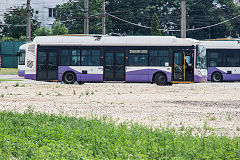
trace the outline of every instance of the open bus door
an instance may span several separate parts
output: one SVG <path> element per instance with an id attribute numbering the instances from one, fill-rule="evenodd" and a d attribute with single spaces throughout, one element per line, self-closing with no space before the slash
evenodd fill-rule
<path id="1" fill-rule="evenodd" d="M 181 50 L 177 51 L 174 51 L 173 54 L 173 71 L 172 73 L 173 81 L 171 82 L 176 83 L 193 83 L 194 81 L 194 51 L 192 50 Z"/>

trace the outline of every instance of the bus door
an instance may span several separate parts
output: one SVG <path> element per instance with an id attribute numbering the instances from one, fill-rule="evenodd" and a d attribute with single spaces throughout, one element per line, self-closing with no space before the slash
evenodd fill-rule
<path id="1" fill-rule="evenodd" d="M 125 56 L 124 52 L 105 52 L 104 55 L 104 81 L 125 81 Z"/>
<path id="2" fill-rule="evenodd" d="M 57 80 L 58 78 L 58 74 L 57 57 L 57 52 L 54 50 L 50 50 L 46 51 L 39 51 L 37 55 L 37 80 L 49 81 L 53 80 Z"/>
<path id="3" fill-rule="evenodd" d="M 177 51 L 173 53 L 173 81 L 179 81 L 177 82 L 185 81 L 192 82 L 194 78 L 194 71 L 193 54 L 194 54 L 193 51 L 185 50 L 187 51 L 183 50 L 181 51 Z"/>

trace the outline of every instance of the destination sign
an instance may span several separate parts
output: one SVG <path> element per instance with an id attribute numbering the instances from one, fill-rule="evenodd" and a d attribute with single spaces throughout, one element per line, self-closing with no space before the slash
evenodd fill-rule
<path id="1" fill-rule="evenodd" d="M 129 53 L 132 54 L 147 54 L 148 52 L 148 50 L 129 50 Z"/>

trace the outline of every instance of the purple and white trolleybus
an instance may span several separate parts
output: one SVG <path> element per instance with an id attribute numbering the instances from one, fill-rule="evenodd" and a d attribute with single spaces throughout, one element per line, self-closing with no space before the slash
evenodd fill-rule
<path id="1" fill-rule="evenodd" d="M 203 41 L 203 42 L 206 46 L 207 50 L 208 68 L 208 80 L 210 80 L 214 82 L 229 81 L 239 81 L 240 79 L 240 46 L 239 41 L 235 40 L 224 40 L 226 41 L 220 40 L 217 40 L 213 41 Z"/>
<path id="2" fill-rule="evenodd" d="M 56 80 L 71 84 L 77 82 L 106 82 L 111 81 L 134 82 L 146 82 L 155 83 L 159 85 L 165 85 L 169 83 L 180 83 L 203 82 L 207 81 L 206 48 L 202 42 L 191 39 L 184 39 L 168 36 L 106 36 L 96 35 L 78 36 L 71 35 L 67 36 L 44 36 L 36 37 L 33 42 L 29 44 L 25 60 L 25 78 L 27 78 L 42 81 L 49 81 Z"/>

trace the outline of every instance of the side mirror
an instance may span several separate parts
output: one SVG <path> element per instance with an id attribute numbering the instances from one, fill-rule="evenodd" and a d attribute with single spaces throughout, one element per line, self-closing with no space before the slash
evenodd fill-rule
<path id="1" fill-rule="evenodd" d="M 17 56 L 21 56 L 21 52 L 17 52 Z"/>

